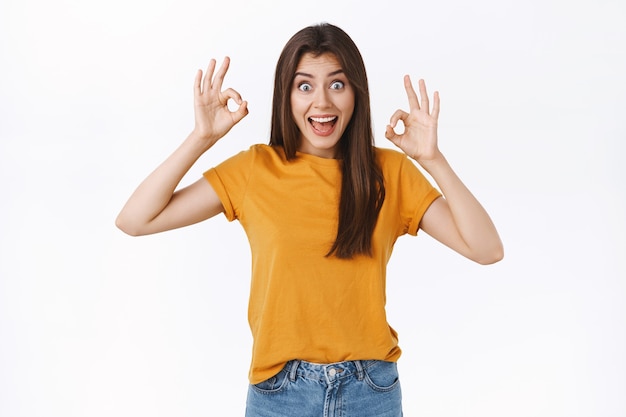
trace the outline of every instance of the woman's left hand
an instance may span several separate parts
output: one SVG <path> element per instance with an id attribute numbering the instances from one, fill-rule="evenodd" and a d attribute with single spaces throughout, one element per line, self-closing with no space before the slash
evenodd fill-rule
<path id="1" fill-rule="evenodd" d="M 437 129 L 440 104 L 438 91 L 434 93 L 432 111 L 431 110 L 424 80 L 419 79 L 419 88 L 421 99 L 421 103 L 413 87 L 409 76 L 405 74 L 404 83 L 408 98 L 410 111 L 409 113 L 399 109 L 392 116 L 386 128 L 385 136 L 409 156 L 421 164 L 436 159 L 441 156 L 437 142 Z M 403 122 L 404 132 L 399 134 L 394 131 L 399 120 Z"/>

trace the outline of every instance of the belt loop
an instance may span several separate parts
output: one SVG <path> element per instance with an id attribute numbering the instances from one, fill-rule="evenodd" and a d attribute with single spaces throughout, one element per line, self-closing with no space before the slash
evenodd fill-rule
<path id="1" fill-rule="evenodd" d="M 364 376 L 364 369 L 361 361 L 359 360 L 355 360 L 354 363 L 357 369 L 357 378 L 359 381 L 363 380 Z"/>
<path id="2" fill-rule="evenodd" d="M 289 378 L 291 382 L 294 382 L 296 379 L 296 375 L 297 369 L 300 363 L 300 360 L 293 360 L 291 363 L 291 368 L 289 372 Z"/>

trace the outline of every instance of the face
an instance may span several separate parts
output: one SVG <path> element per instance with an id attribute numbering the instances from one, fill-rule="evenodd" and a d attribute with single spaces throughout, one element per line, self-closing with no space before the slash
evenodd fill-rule
<path id="1" fill-rule="evenodd" d="M 291 89 L 291 104 L 293 118 L 300 131 L 300 140 L 297 151 L 326 158 L 337 158 L 338 143 L 352 117 L 354 106 L 354 92 L 337 59 L 331 54 L 325 54 L 315 57 L 311 54 L 304 54 L 297 67 L 294 82 Z"/>

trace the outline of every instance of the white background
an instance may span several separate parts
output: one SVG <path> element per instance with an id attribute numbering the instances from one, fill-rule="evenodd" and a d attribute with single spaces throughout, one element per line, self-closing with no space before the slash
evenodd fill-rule
<path id="1" fill-rule="evenodd" d="M 369 5 L 362 1 L 290 1 L 2 0 L 0 12 L 0 417 L 194 416 L 243 416 L 251 341 L 246 320 L 250 257 L 243 229 L 221 216 L 191 228 L 143 238 L 130 238 L 113 227 L 116 214 L 137 184 L 182 141 L 193 126 L 192 87 L 196 69 L 205 67 L 211 57 L 233 59 L 225 85 L 236 88 L 250 103 L 250 115 L 200 160 L 183 182 L 196 180 L 204 170 L 252 144 L 268 140 L 273 73 L 280 50 L 291 35 L 308 24 L 327 20 L 344 28 L 361 48 L 370 79 L 377 144 L 388 147 L 383 128 L 396 107 L 407 108 L 401 75 L 425 78 L 429 89 L 441 91 L 440 146 L 462 178 L 491 213 L 505 244 L 506 258 L 494 266 L 478 267 L 425 236 L 399 239 L 389 270 L 388 309 L 390 323 L 399 331 L 404 354 L 400 360 L 405 416 L 471 416 L 622 417 L 626 415 L 626 303 L 624 147 L 626 136 L 626 7 L 622 1 L 491 0 L 387 1 Z"/>

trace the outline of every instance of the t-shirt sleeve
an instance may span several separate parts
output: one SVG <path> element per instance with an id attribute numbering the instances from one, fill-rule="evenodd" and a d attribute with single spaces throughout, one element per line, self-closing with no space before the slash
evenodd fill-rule
<path id="1" fill-rule="evenodd" d="M 428 180 L 412 161 L 402 154 L 398 174 L 398 181 L 397 187 L 400 214 L 406 227 L 406 233 L 414 236 L 418 234 L 419 225 L 423 216 L 432 202 L 442 195 Z"/>
<path id="2" fill-rule="evenodd" d="M 239 218 L 241 214 L 241 210 L 249 181 L 253 168 L 255 156 L 255 151 L 252 147 L 251 149 L 239 153 L 228 159 L 216 166 L 206 171 L 203 175 L 211 185 L 218 196 L 224 208 L 224 213 L 229 222 Z"/>

